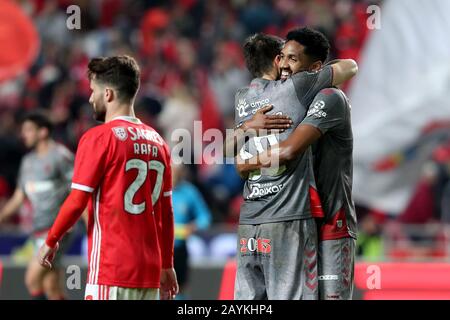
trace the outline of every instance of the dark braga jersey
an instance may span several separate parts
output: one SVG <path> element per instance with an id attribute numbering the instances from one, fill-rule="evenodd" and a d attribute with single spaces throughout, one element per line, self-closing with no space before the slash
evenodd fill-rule
<path id="1" fill-rule="evenodd" d="M 54 142 L 50 148 L 47 154 L 42 156 L 33 151 L 24 156 L 21 163 L 18 180 L 18 185 L 23 191 L 31 203 L 33 211 L 33 232 L 43 231 L 49 229 L 52 225 L 59 211 L 60 207 L 70 192 L 70 183 L 73 175 L 74 155 L 62 145 Z"/>
<path id="2" fill-rule="evenodd" d="M 240 214 L 240 224 L 258 224 L 302 219 L 323 215 L 315 186 L 312 164 L 312 152 L 309 147 L 306 152 L 287 164 L 278 168 L 259 170 L 251 173 L 245 183 L 243 192 L 244 200 Z M 275 107 L 267 114 L 281 114 L 289 116 L 294 123 L 292 127 L 278 135 L 273 134 L 266 136 L 252 137 L 240 151 L 241 158 L 248 159 L 286 139 L 305 117 L 309 105 L 320 90 L 332 85 L 332 68 L 328 66 L 318 72 L 304 72 L 298 73 L 284 81 L 272 81 L 261 79 L 254 79 L 249 86 L 241 89 L 237 93 L 235 99 L 235 123 L 239 124 L 251 118 L 263 106 L 270 104 Z"/>
<path id="3" fill-rule="evenodd" d="M 353 162 L 352 163 L 353 137 L 351 123 L 351 108 L 348 100 L 344 93 L 340 90 L 332 88 L 323 90 L 319 92 L 310 106 L 306 117 L 301 123 L 314 126 L 320 130 L 323 135 L 313 147 L 315 179 L 325 214 L 325 218 L 322 224 L 319 235 L 321 240 L 329 240 L 350 237 L 357 238 L 357 223 L 352 194 Z"/>

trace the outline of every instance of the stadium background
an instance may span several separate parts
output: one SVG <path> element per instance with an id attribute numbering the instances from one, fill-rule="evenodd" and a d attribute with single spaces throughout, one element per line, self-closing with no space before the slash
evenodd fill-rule
<path id="1" fill-rule="evenodd" d="M 137 58 L 142 70 L 142 84 L 136 104 L 137 116 L 161 131 L 168 140 L 173 129 L 184 128 L 193 132 L 193 120 L 202 120 L 203 130 L 214 127 L 222 130 L 233 127 L 235 90 L 249 82 L 250 77 L 244 66 L 240 47 L 246 36 L 259 31 L 284 36 L 289 29 L 306 25 L 321 30 L 330 40 L 332 47 L 330 58 L 352 58 L 358 61 L 361 73 L 345 89 L 351 98 L 355 145 L 355 176 L 354 193 L 359 222 L 358 263 L 356 270 L 356 298 L 372 299 L 389 298 L 450 298 L 450 234 L 446 225 L 450 220 L 450 103 L 446 97 L 450 84 L 450 47 L 446 33 L 450 31 L 449 2 L 444 0 L 383 0 L 375 1 L 353 0 L 167 0 L 132 1 L 128 0 L 71 1 L 61 0 L 3 0 L 0 4 L 0 124 L 0 208 L 14 189 L 20 160 L 26 151 L 20 142 L 18 120 L 24 112 L 38 108 L 46 109 L 56 126 L 54 138 L 74 151 L 81 134 L 94 125 L 88 100 L 90 93 L 85 71 L 89 58 L 102 55 L 129 54 Z M 186 296 L 193 299 L 229 298 L 229 290 L 236 239 L 235 233 L 241 199 L 240 193 L 242 184 L 232 165 L 188 165 L 186 177 L 200 190 L 212 214 L 212 226 L 188 238 L 192 272 Z M 23 282 L 24 266 L 31 255 L 27 240 L 32 214 L 29 206 L 24 206 L 16 216 L 0 227 L 0 299 L 28 299 Z M 65 262 L 86 268 L 84 230 L 80 225 L 78 238 Z M 81 29 L 70 30 L 66 23 L 70 15 L 66 11 L 71 4 L 81 8 Z M 70 290 L 69 297 L 80 298 L 83 290 Z M 17 17 L 9 11 L 11 4 L 22 13 Z M 370 284 L 379 270 L 381 279 Z M 31 28 L 23 20 L 32 22 Z"/>

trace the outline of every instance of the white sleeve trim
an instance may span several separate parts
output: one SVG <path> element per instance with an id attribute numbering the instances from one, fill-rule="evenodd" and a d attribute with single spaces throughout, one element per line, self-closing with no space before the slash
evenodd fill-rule
<path id="1" fill-rule="evenodd" d="M 91 193 L 94 191 L 94 188 L 80 184 L 74 183 L 72 183 L 71 186 L 72 189 L 75 189 Z"/>
<path id="2" fill-rule="evenodd" d="M 172 191 L 166 191 L 168 192 L 164 192 L 163 195 L 165 197 L 171 196 L 172 195 Z"/>

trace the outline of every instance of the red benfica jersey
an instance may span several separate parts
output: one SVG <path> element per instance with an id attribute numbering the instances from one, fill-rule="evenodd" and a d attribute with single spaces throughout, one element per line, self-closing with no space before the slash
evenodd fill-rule
<path id="1" fill-rule="evenodd" d="M 161 254 L 159 240 L 161 207 L 158 203 L 161 197 L 171 197 L 172 182 L 171 178 L 170 155 L 168 146 L 154 129 L 142 123 L 139 119 L 131 117 L 118 117 L 109 122 L 91 129 L 84 134 L 80 141 L 76 156 L 72 188 L 92 193 L 89 205 L 88 240 L 89 263 L 87 283 L 132 288 L 159 288 L 161 265 L 165 261 Z M 165 260 L 172 259 L 173 251 L 165 254 L 170 256 Z M 172 208 L 166 212 L 173 214 Z"/>

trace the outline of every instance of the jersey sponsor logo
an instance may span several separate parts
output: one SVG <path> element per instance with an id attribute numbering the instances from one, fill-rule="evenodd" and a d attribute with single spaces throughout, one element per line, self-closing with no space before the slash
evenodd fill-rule
<path id="1" fill-rule="evenodd" d="M 115 135 L 120 141 L 124 141 L 126 140 L 128 136 L 127 132 L 124 127 L 113 127 L 112 129 Z"/>
<path id="2" fill-rule="evenodd" d="M 132 127 L 128 127 L 128 131 L 130 135 L 130 139 L 133 141 L 139 140 L 141 139 L 150 141 L 156 143 L 160 145 L 163 145 L 163 141 L 160 135 L 155 131 L 150 130 L 146 129 L 136 128 Z"/>
<path id="3" fill-rule="evenodd" d="M 338 275 L 322 275 L 317 278 L 321 281 L 338 280 Z"/>
<path id="4" fill-rule="evenodd" d="M 250 114 L 245 110 L 249 108 L 252 108 L 251 114 L 255 114 L 257 111 L 265 106 L 270 104 L 270 99 L 266 98 L 267 99 L 263 99 L 256 101 L 248 103 L 245 99 L 239 99 L 236 107 L 236 111 L 237 111 L 240 118 L 248 116 Z"/>
<path id="5" fill-rule="evenodd" d="M 248 107 L 249 106 L 245 99 L 239 99 L 238 102 L 236 109 L 238 113 L 239 117 L 243 117 L 248 116 L 248 112 L 247 114 L 246 110 Z"/>
<path id="6" fill-rule="evenodd" d="M 318 100 L 320 101 L 316 101 L 312 107 L 308 110 L 307 115 L 307 116 L 311 116 L 312 115 L 317 118 L 323 118 L 327 116 L 327 114 L 326 112 L 322 110 L 325 106 L 325 102 L 322 100 Z"/>
<path id="7" fill-rule="evenodd" d="M 27 181 L 25 184 L 25 193 L 29 195 L 36 193 L 51 192 L 52 192 L 56 189 L 56 185 L 55 181 L 51 180 L 48 180 L 44 181 Z"/>
<path id="8" fill-rule="evenodd" d="M 247 196 L 247 199 L 251 199 L 264 196 L 275 194 L 281 191 L 283 187 L 283 184 L 276 185 L 268 184 L 262 184 L 256 183 L 251 185 L 250 184 L 251 192 L 249 196 Z"/>
<path id="9" fill-rule="evenodd" d="M 266 98 L 267 99 L 264 99 L 256 101 L 250 103 L 250 107 L 253 108 L 257 108 L 251 112 L 254 113 L 252 114 L 256 113 L 256 111 L 264 107 L 265 106 L 270 104 L 270 99 Z"/>

